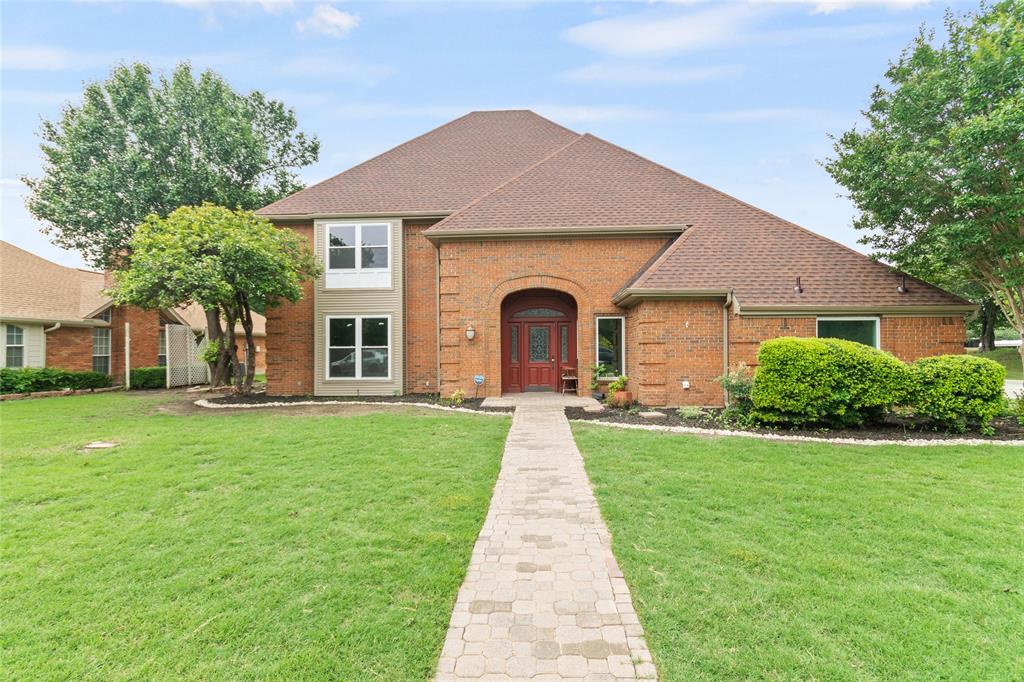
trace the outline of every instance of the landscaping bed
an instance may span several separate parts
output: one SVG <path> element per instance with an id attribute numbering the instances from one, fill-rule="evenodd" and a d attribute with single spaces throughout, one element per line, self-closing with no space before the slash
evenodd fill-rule
<path id="1" fill-rule="evenodd" d="M 579 407 L 566 407 L 566 416 L 572 420 L 583 420 L 616 424 L 637 424 L 651 426 L 684 427 L 734 431 L 739 432 L 841 439 L 906 441 L 911 440 L 945 440 L 962 439 L 966 437 L 993 440 L 1024 440 L 1024 429 L 1017 422 L 1016 417 L 996 417 L 991 424 L 995 431 L 994 435 L 982 435 L 976 432 L 958 433 L 934 429 L 913 420 L 890 416 L 881 424 L 856 428 L 835 429 L 744 427 L 720 419 L 722 410 L 718 408 L 706 408 L 700 417 L 682 417 L 673 409 L 638 408 L 627 409 L 607 406 L 603 412 L 588 412 Z M 640 412 L 661 412 L 665 418 L 653 419 L 640 416 Z"/>
<path id="2" fill-rule="evenodd" d="M 290 403 L 343 403 L 358 402 L 377 403 L 418 404 L 454 407 L 485 412 L 495 412 L 510 413 L 514 411 L 515 407 L 486 407 L 482 405 L 484 398 L 466 398 L 458 404 L 440 398 L 435 394 L 415 394 L 396 396 L 272 396 L 259 392 L 247 396 L 231 394 L 208 398 L 208 402 L 220 405 L 250 405 Z"/>

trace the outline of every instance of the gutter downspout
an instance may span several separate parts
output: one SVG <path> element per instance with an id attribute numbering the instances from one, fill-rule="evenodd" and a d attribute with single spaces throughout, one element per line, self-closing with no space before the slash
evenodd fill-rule
<path id="1" fill-rule="evenodd" d="M 734 297 L 731 290 L 727 295 L 723 307 L 723 376 L 727 375 L 729 371 L 729 308 Z M 729 407 L 729 395 L 723 388 L 724 402 L 725 406 Z"/>
<path id="2" fill-rule="evenodd" d="M 436 314 L 435 318 L 436 328 L 436 390 L 438 395 L 441 396 L 441 312 L 440 308 L 441 296 L 440 288 L 441 274 L 441 263 L 440 252 L 441 244 L 435 243 L 436 258 L 435 261 L 436 266 L 435 271 L 435 298 Z"/>
<path id="3" fill-rule="evenodd" d="M 62 327 L 62 323 L 60 322 L 56 322 L 52 327 L 48 328 L 44 328 L 43 332 L 45 333 L 49 333 L 58 330 Z"/>

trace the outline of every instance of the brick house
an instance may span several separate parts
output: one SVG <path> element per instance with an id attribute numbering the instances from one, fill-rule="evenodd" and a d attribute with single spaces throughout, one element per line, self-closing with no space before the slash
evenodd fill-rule
<path id="1" fill-rule="evenodd" d="M 123 381 L 125 365 L 125 323 L 130 331 L 128 346 L 131 368 L 165 365 L 164 324 L 188 324 L 198 333 L 205 333 L 205 314 L 197 305 L 178 310 L 147 311 L 133 306 L 116 306 L 102 291 L 111 285 L 109 279 L 102 273 L 58 265 L 0 240 L 0 351 L 0 367 L 51 367 L 74 371 L 100 371 L 112 375 L 117 382 Z M 254 333 L 257 343 L 256 372 L 265 371 L 265 318 L 254 313 Z"/>
<path id="2" fill-rule="evenodd" d="M 486 395 L 558 388 L 564 368 L 578 368 L 581 392 L 587 392 L 593 366 L 601 362 L 608 377 L 625 373 L 638 400 L 648 404 L 722 405 L 724 394 L 714 379 L 738 363 L 755 364 L 759 342 L 780 335 L 845 337 L 873 345 L 908 360 L 927 355 L 963 352 L 965 316 L 975 309 L 970 303 L 872 260 L 852 250 L 591 135 L 577 133 L 528 111 L 472 112 L 340 174 L 261 209 L 259 213 L 307 238 L 326 269 L 301 302 L 272 309 L 267 318 L 267 340 L 275 350 L 267 365 L 269 394 L 358 395 L 465 391 Z"/>

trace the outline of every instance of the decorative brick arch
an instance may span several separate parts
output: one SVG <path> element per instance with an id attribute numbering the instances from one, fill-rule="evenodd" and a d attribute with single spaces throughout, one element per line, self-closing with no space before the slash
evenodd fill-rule
<path id="1" fill-rule="evenodd" d="M 576 354 L 579 366 L 581 388 L 589 383 L 589 360 L 594 354 L 593 345 L 594 339 L 592 305 L 590 296 L 585 288 L 574 280 L 553 275 L 528 275 L 504 280 L 493 288 L 481 317 L 484 333 L 482 337 L 488 375 L 495 378 L 491 393 L 500 392 L 502 371 L 501 322 L 502 304 L 508 296 L 527 290 L 538 289 L 554 290 L 569 295 L 575 300 L 577 320 L 576 327 Z"/>

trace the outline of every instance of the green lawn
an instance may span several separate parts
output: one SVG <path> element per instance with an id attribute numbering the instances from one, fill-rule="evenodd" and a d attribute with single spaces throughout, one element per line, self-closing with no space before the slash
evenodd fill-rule
<path id="1" fill-rule="evenodd" d="M 508 419 L 405 411 L 352 417 L 270 414 L 264 411 L 177 413 L 159 411 L 168 394 L 103 395 L 3 403 L 0 409 L 2 428 L 2 653 L 5 679 L 218 679 L 419 680 L 431 677 L 475 538 L 483 522 L 500 461 Z M 117 449 L 86 452 L 79 446 L 98 439 L 120 442 Z"/>
<path id="2" fill-rule="evenodd" d="M 1022 363 L 1020 355 L 1017 348 L 996 348 L 995 350 L 983 353 L 972 351 L 970 352 L 977 356 L 991 359 L 1003 365 L 1007 369 L 1006 378 L 1019 380 L 1024 378 L 1024 371 L 1022 371 Z"/>
<path id="3" fill-rule="evenodd" d="M 710 439 L 573 425 L 604 517 L 612 530 L 615 553 L 626 576 L 662 679 L 879 680 L 1019 680 L 1024 667 L 1024 450 L 1010 447 L 859 447 L 767 442 L 741 438 Z"/>

